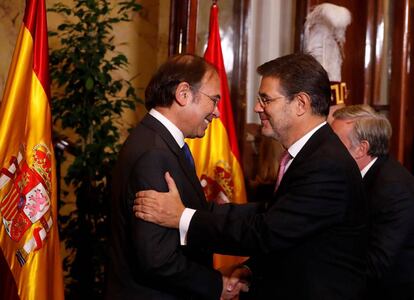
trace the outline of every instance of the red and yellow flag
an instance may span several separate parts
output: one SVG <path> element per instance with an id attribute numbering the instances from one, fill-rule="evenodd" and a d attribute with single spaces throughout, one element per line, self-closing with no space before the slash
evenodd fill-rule
<path id="1" fill-rule="evenodd" d="M 240 163 L 240 159 L 228 85 L 226 73 L 224 66 L 219 29 L 218 14 L 218 6 L 214 3 L 211 8 L 208 46 L 205 53 L 204 58 L 216 67 L 220 76 L 221 86 L 221 100 L 218 106 L 220 113 L 220 118 L 213 120 L 202 139 L 189 139 L 187 142 L 191 150 L 194 157 L 196 169 L 208 201 L 215 201 L 219 203 L 233 202 L 236 203 L 246 203 L 246 194 L 243 174 Z M 216 267 L 231 264 L 241 261 L 241 258 L 237 258 L 221 256 L 215 256 L 214 262 Z"/>
<path id="2" fill-rule="evenodd" d="M 49 100 L 50 91 L 48 69 L 48 45 L 45 0 L 27 0 L 25 14 L 16 45 L 0 109 L 0 278 L 0 299 L 56 300 L 63 299 L 63 282 L 57 224 L 57 199 L 55 161 L 51 136 L 52 130 L 51 112 Z"/>

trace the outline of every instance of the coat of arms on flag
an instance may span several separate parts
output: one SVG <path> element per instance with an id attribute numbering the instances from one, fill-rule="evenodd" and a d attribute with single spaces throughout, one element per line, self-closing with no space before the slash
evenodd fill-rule
<path id="1" fill-rule="evenodd" d="M 210 177 L 206 174 L 202 174 L 200 177 L 200 182 L 202 186 L 207 199 L 214 199 L 215 202 L 221 204 L 232 202 L 233 199 L 229 199 L 229 195 L 230 196 L 234 194 L 234 183 L 233 176 L 230 164 L 225 161 L 218 161 L 214 169 L 214 178 Z"/>
<path id="2" fill-rule="evenodd" d="M 3 166 L 0 171 L 0 214 L 6 231 L 8 235 L 14 242 L 18 243 L 29 229 L 35 225 L 31 238 L 25 238 L 26 242 L 23 247 L 17 250 L 16 255 L 21 266 L 24 265 L 27 257 L 31 252 L 41 248 L 43 241 L 46 237 L 53 222 L 50 211 L 51 164 L 51 154 L 47 146 L 39 144 L 32 151 L 32 161 L 30 165 L 25 159 L 24 147 L 22 145 L 16 156 L 12 156 L 8 166 Z"/>

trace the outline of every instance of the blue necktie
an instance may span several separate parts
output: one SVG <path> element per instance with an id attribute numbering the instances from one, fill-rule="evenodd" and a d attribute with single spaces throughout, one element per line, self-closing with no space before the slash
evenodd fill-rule
<path id="1" fill-rule="evenodd" d="M 186 160 L 187 160 L 192 167 L 194 167 L 194 160 L 190 150 L 187 143 L 185 143 L 183 147 L 182 148 L 182 149 L 184 152 Z"/>

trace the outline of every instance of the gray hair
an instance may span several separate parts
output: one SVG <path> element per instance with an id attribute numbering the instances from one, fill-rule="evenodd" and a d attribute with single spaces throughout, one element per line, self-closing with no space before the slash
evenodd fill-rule
<path id="1" fill-rule="evenodd" d="M 367 105 L 352 105 L 336 110 L 333 115 L 334 119 L 343 120 L 351 120 L 354 125 L 349 137 L 352 146 L 356 146 L 365 140 L 369 143 L 369 147 L 368 154 L 376 157 L 382 155 L 388 154 L 390 140 L 392 132 L 392 128 L 388 119 L 384 116 L 378 113 L 371 107 Z"/>

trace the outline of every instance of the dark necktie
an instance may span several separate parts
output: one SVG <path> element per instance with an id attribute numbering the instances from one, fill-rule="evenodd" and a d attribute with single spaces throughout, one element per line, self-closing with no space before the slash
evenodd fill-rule
<path id="1" fill-rule="evenodd" d="M 191 152 L 189 148 L 187 143 L 184 143 L 184 147 L 183 145 L 182 149 L 185 155 L 186 160 L 187 160 L 192 167 L 194 167 L 194 160 Z"/>
<path id="2" fill-rule="evenodd" d="M 282 154 L 279 160 L 280 164 L 279 163 L 279 168 L 278 172 L 277 179 L 274 191 L 275 191 L 275 193 L 279 186 L 283 176 L 285 174 L 286 170 L 287 163 L 289 162 L 292 157 L 286 149 Z"/>

